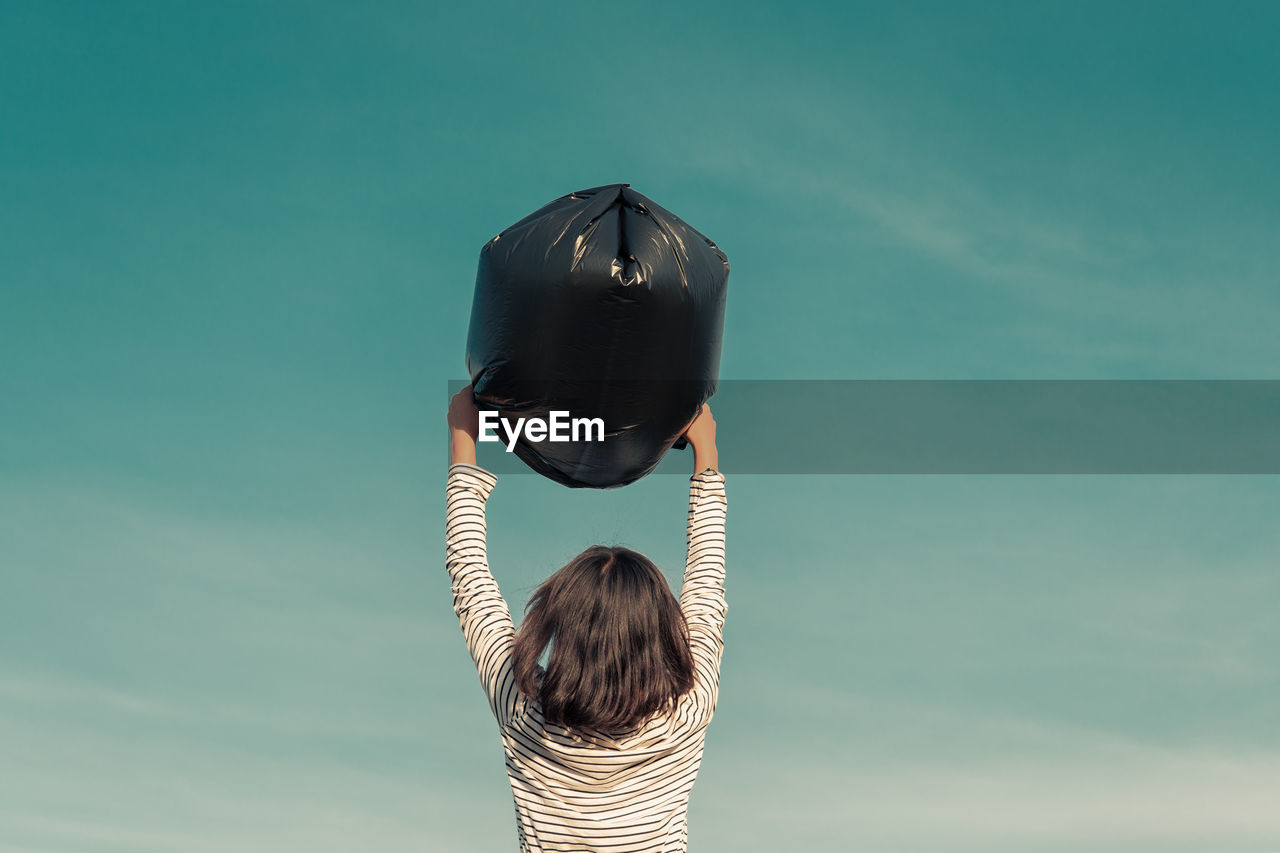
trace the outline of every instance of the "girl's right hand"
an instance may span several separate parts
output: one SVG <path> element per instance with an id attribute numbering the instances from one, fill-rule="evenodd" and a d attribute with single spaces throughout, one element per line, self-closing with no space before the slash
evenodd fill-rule
<path id="1" fill-rule="evenodd" d="M 716 444 L 716 424 L 708 404 L 703 404 L 701 409 L 685 432 L 685 437 L 694 450 L 695 456 L 695 469 L 700 472 L 707 468 L 718 469 L 718 462 Z"/>

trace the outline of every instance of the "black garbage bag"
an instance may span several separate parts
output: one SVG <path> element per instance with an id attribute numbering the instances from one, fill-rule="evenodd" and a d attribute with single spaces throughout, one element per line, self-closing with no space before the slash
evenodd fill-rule
<path id="1" fill-rule="evenodd" d="M 467 365 L 478 406 L 508 420 L 551 421 L 553 412 L 566 412 L 562 419 L 600 419 L 602 429 L 583 429 L 570 441 L 517 439 L 513 451 L 534 470 L 569 487 L 613 488 L 634 482 L 653 470 L 692 420 L 716 389 L 729 267 L 727 257 L 711 240 L 625 183 L 571 192 L 528 215 L 487 242 L 480 254 L 467 346 Z"/>

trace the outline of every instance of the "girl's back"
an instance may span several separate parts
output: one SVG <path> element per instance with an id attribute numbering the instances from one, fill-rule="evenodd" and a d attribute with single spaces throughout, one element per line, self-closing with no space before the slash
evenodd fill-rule
<path id="1" fill-rule="evenodd" d="M 563 727 L 544 723 L 535 701 L 502 732 L 507 770 L 514 795 L 523 850 L 557 851 L 602 849 L 632 851 L 682 851 L 687 848 L 686 817 L 690 795 L 701 760 L 706 726 L 701 724 L 692 699 L 682 700 L 675 714 L 657 715 L 634 731 L 623 735 L 596 737 L 593 743 L 567 733 Z"/>
<path id="2" fill-rule="evenodd" d="M 501 734 L 515 804 L 522 851 L 608 851 L 612 853 L 664 853 L 687 850 L 687 808 L 701 760 L 705 735 L 716 705 L 726 606 L 724 591 L 724 536 L 726 501 L 723 477 L 715 469 L 714 440 L 709 451 L 698 453 L 700 472 L 690 480 L 686 570 L 678 604 L 692 664 L 692 687 L 626 728 L 607 731 L 563 723 L 579 706 L 541 683 L 550 671 L 552 683 L 593 684 L 581 671 L 598 661 L 581 661 L 601 650 L 636 643 L 634 638 L 605 637 L 617 620 L 604 624 L 579 641 L 585 656 L 554 648 L 548 669 L 536 668 L 540 695 L 526 671 L 522 691 L 520 670 L 548 639 L 536 636 L 529 647 L 525 622 L 539 632 L 547 626 L 527 615 L 518 641 L 510 614 L 487 564 L 485 503 L 497 481 L 494 475 L 474 465 L 474 456 L 454 453 L 447 486 L 446 529 L 447 567 L 452 581 L 454 607 Z M 555 608 L 554 597 L 567 595 L 552 584 L 553 575 L 530 604 Z M 617 696 L 594 696 L 584 707 L 609 708 Z M 607 669 L 611 682 L 635 682 L 634 675 Z M 559 707 L 559 719 L 548 720 L 542 698 Z M 608 578 L 607 564 L 594 574 Z M 589 620 L 580 607 L 570 609 Z"/>

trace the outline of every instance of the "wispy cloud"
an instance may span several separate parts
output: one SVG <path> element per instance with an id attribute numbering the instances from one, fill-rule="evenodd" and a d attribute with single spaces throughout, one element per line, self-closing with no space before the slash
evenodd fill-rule
<path id="1" fill-rule="evenodd" d="M 1258 850 L 1260 844 L 1280 842 L 1280 814 L 1271 805 L 1280 801 L 1280 751 L 1230 749 L 1200 744 L 1158 744 L 1089 729 L 1003 715 L 989 715 L 817 691 L 802 701 L 829 707 L 825 722 L 784 738 L 760 738 L 751 745 L 712 740 L 699 804 L 713 814 L 736 806 L 742 822 L 737 829 L 740 841 L 790 838 L 799 846 L 843 838 L 850 847 L 900 851 L 1039 850 L 1152 851 L 1169 849 Z M 842 742 L 846 733 L 858 743 Z"/>
<path id="2" fill-rule="evenodd" d="M 687 141 L 665 168 L 733 188 L 733 195 L 766 214 L 769 228 L 743 236 L 752 240 L 771 233 L 811 246 L 815 268 L 796 267 L 796 275 L 840 277 L 833 269 L 857 268 L 859 251 L 895 248 L 925 263 L 899 260 L 892 271 L 955 279 L 947 288 L 964 287 L 1010 308 L 998 330 L 1026 350 L 1053 354 L 1060 362 L 1121 366 L 1131 374 L 1150 364 L 1198 377 L 1213 354 L 1211 376 L 1270 376 L 1276 353 L 1268 330 L 1280 322 L 1280 306 L 1270 297 L 1269 280 L 1277 257 L 1267 222 L 1214 220 L 1179 214 L 1162 221 L 1159 208 L 1140 219 L 1116 199 L 1092 198 L 1066 180 L 1046 182 L 1069 196 L 1023 190 L 1016 181 L 1019 168 L 1041 177 L 1053 174 L 1053 164 L 1036 162 L 1033 151 L 1009 168 L 967 169 L 947 156 L 947 140 L 922 136 L 880 96 L 851 81 L 835 89 L 815 69 L 797 68 L 784 77 L 763 83 L 754 97 L 750 124 L 728 121 Z"/>
<path id="3" fill-rule="evenodd" d="M 1087 844 L 1094 850 L 1131 848 L 1136 841 L 1152 845 L 1193 840 L 1226 849 L 1251 842 L 1280 840 L 1280 821 L 1273 804 L 1280 800 L 1280 755 L 1251 757 L 1173 752 L 1094 761 L 1023 762 L 1001 758 L 979 767 L 912 766 L 879 768 L 874 771 L 835 772 L 828 768 L 790 768 L 783 780 L 800 795 L 781 806 L 781 820 L 795 827 L 835 825 L 856 838 L 949 849 L 958 841 L 966 847 L 981 844 L 1004 850 L 1045 841 Z"/>
<path id="4" fill-rule="evenodd" d="M 415 542 L 388 541 L 362 528 L 205 514 L 157 504 L 121 483 L 117 487 L 32 479 L 0 490 L 0 513 L 6 525 L 6 589 L 0 638 L 9 637 L 0 656 L 0 701 L 34 719 L 96 714 L 103 722 L 171 725 L 190 731 L 211 727 L 295 738 L 359 738 L 374 742 L 420 742 L 435 679 L 472 675 L 448 601 L 448 585 L 437 556 L 422 554 Z"/>
<path id="5" fill-rule="evenodd" d="M 444 784 L 431 773 L 430 754 L 413 753 L 410 761 L 369 766 L 368 762 L 321 753 L 291 752 L 276 745 L 258 750 L 243 744 L 177 739 L 163 732 L 140 730 L 132 735 L 108 730 L 32 724 L 0 716 L 7 734 L 0 741 L 7 771 L 0 777 L 0 848 L 24 844 L 40 850 L 138 850 L 189 853 L 224 850 L 343 851 L 373 847 L 389 850 L 463 850 L 470 819 L 485 807 L 474 803 L 475 777 L 456 773 L 452 784 Z"/>

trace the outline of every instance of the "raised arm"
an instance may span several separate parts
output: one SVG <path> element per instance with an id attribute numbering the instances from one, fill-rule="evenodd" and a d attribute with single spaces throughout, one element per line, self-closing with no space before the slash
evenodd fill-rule
<path id="1" fill-rule="evenodd" d="M 695 454 L 695 473 L 690 482 L 686 567 L 680 597 L 681 607 L 689 627 L 691 647 L 695 665 L 695 682 L 694 693 L 697 722 L 704 725 L 710 722 L 718 697 L 718 681 L 723 648 L 723 631 L 727 610 L 724 588 L 725 576 L 725 527 L 727 506 L 724 477 L 719 473 L 714 424 L 709 407 L 705 406 L 686 433 Z"/>
<path id="2" fill-rule="evenodd" d="M 496 477 L 475 464 L 475 432 L 477 421 L 474 401 L 469 386 L 453 398 L 449 408 L 450 444 L 450 465 L 446 489 L 446 567 L 451 580 L 454 608 L 487 698 L 500 727 L 505 727 L 514 715 L 518 697 L 512 666 L 512 653 L 515 632 L 509 609 L 488 566 L 487 555 L 485 504 L 496 483 Z"/>

